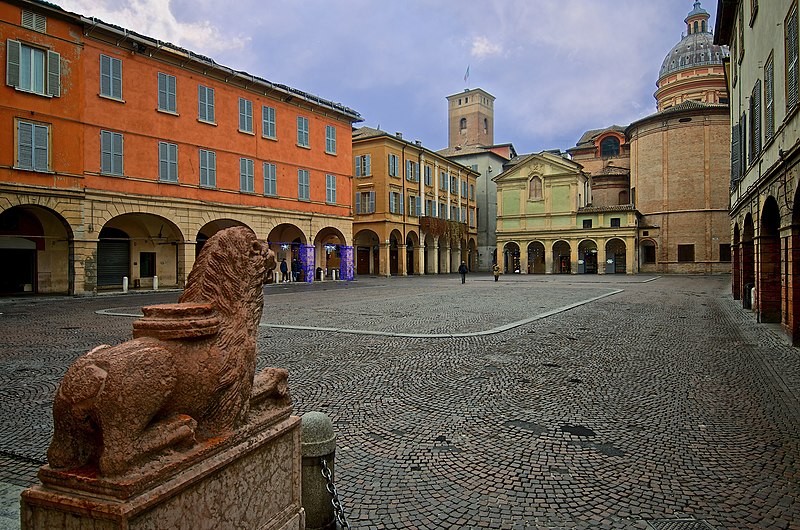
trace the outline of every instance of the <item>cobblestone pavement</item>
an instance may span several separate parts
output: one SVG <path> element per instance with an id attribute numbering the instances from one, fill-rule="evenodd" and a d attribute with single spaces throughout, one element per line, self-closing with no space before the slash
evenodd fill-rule
<path id="1" fill-rule="evenodd" d="M 297 414 L 319 409 L 330 416 L 338 433 L 336 484 L 354 529 L 446 528 L 641 529 L 668 527 L 658 520 L 671 519 L 673 528 L 700 528 L 699 523 L 677 523 L 678 519 L 698 519 L 717 529 L 800 529 L 800 355 L 773 326 L 759 324 L 730 297 L 729 277 L 561 276 L 504 276 L 496 284 L 489 276 L 469 275 L 465 286 L 453 277 L 365 278 L 356 282 L 268 286 L 258 365 L 287 367 Z M 55 386 L 73 359 L 99 343 L 116 343 L 130 337 L 132 317 L 141 305 L 176 301 L 178 292 L 85 298 L 0 299 L 0 493 L 33 483 L 52 430 L 50 407 Z M 9 509 L 0 505 L 0 526 Z"/>

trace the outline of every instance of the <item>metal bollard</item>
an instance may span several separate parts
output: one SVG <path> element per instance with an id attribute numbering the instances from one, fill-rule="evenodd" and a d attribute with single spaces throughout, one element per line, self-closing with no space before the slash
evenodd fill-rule
<path id="1" fill-rule="evenodd" d="M 122 289 L 123 293 L 127 293 L 128 291 L 129 284 L 129 280 L 127 276 L 123 276 L 122 281 Z"/>
<path id="2" fill-rule="evenodd" d="M 158 290 L 159 286 L 158 276 L 154 276 L 153 279 L 153 290 Z"/>
<path id="3" fill-rule="evenodd" d="M 331 502 L 331 495 L 327 489 L 327 482 L 322 473 L 321 458 L 326 459 L 329 470 L 333 473 L 334 465 L 336 438 L 330 418 L 322 412 L 308 412 L 301 417 L 302 478 L 302 505 L 306 514 L 306 530 L 335 530 L 336 522 L 333 506 Z"/>

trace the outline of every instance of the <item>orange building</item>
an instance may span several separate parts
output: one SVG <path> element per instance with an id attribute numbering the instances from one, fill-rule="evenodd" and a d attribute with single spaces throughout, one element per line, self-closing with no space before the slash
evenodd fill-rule
<path id="1" fill-rule="evenodd" d="M 404 140 L 400 132 L 393 135 L 377 129 L 362 127 L 353 131 L 353 151 L 355 163 L 354 207 L 355 213 L 353 230 L 357 256 L 357 273 L 380 275 L 417 275 L 455 272 L 463 260 L 473 272 L 477 265 L 477 215 L 476 182 L 479 173 L 422 146 L 421 142 Z"/>
<path id="2" fill-rule="evenodd" d="M 182 287 L 203 242 L 221 228 L 245 224 L 270 243 L 280 259 L 298 260 L 310 282 L 317 267 L 346 278 L 352 277 L 352 124 L 361 120 L 356 111 L 301 91 L 226 67 L 188 50 L 37 1 L 19 0 L 0 3 L 4 56 L 0 122 L 6 131 L 0 138 L 0 292 L 87 293 L 106 288 L 121 288 L 126 277 L 132 286 Z"/>

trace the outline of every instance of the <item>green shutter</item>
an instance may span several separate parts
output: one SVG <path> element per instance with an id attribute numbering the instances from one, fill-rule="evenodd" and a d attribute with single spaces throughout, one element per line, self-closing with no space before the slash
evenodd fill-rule
<path id="1" fill-rule="evenodd" d="M 52 51 L 47 51 L 47 68 L 48 72 L 47 89 L 47 94 L 53 97 L 60 97 L 61 93 L 61 88 L 60 75 L 61 71 L 60 64 L 60 54 Z"/>
<path id="2" fill-rule="evenodd" d="M 8 39 L 7 42 L 7 68 L 6 66 L 7 74 L 7 85 L 15 87 L 18 87 L 20 83 L 20 57 L 21 47 L 20 42 Z"/>

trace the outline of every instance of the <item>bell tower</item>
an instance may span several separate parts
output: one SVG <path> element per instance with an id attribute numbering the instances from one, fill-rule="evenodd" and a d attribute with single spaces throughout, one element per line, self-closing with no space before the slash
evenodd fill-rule
<path id="1" fill-rule="evenodd" d="M 494 132 L 493 127 L 494 105 L 495 97 L 480 88 L 475 89 L 466 89 L 462 92 L 448 96 L 448 147 L 465 146 L 473 145 L 488 146 L 494 145 Z"/>

